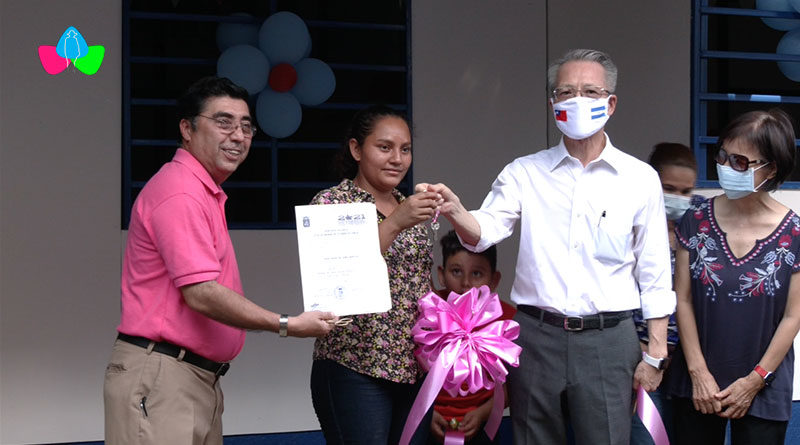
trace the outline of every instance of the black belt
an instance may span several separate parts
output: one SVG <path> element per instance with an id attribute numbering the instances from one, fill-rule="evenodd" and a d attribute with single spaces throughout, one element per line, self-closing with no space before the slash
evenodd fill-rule
<path id="1" fill-rule="evenodd" d="M 517 309 L 522 312 L 553 326 L 562 327 L 568 331 L 580 331 L 590 329 L 597 329 L 610 328 L 616 326 L 622 321 L 632 316 L 632 311 L 608 312 L 586 316 L 566 316 L 546 311 L 535 306 L 525 305 L 518 305 Z"/>
<path id="2" fill-rule="evenodd" d="M 208 371 L 214 373 L 217 377 L 225 375 L 230 367 L 230 363 L 223 363 L 215 362 L 176 345 L 166 342 L 156 342 L 152 350 L 178 359 L 182 349 L 185 352 L 181 360 Z M 146 338 L 119 333 L 117 338 L 128 343 L 147 349 L 152 341 Z"/>

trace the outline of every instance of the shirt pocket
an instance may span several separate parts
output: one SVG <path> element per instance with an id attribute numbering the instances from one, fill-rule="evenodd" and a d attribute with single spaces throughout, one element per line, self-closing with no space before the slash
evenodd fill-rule
<path id="1" fill-rule="evenodd" d="M 625 224 L 624 220 L 617 219 L 609 217 L 603 212 L 596 229 L 594 233 L 594 241 L 595 249 L 594 258 L 602 263 L 610 265 L 617 265 L 623 263 L 631 250 L 633 237 L 632 228 L 630 224 Z"/>

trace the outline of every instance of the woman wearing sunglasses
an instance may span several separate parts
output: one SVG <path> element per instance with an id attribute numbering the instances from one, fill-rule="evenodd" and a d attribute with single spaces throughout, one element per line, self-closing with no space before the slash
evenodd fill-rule
<path id="1" fill-rule="evenodd" d="M 669 389 L 675 398 L 674 415 L 676 444 L 724 444 L 726 424 L 730 421 L 732 444 L 783 444 L 791 409 L 793 370 L 792 342 L 800 326 L 800 274 L 794 273 L 800 270 L 800 217 L 770 195 L 791 173 L 795 164 L 795 136 L 789 116 L 776 108 L 768 112 L 756 111 L 739 116 L 725 128 L 719 138 L 716 166 L 723 194 L 691 207 L 676 229 L 677 241 L 675 284 L 680 345 L 673 361 Z"/>

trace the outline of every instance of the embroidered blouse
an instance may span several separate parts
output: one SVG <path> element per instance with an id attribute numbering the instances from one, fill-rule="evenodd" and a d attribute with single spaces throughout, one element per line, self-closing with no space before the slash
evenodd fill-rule
<path id="1" fill-rule="evenodd" d="M 739 378 L 748 375 L 764 354 L 783 316 L 787 300 L 791 275 L 799 270 L 798 253 L 800 249 L 800 217 L 790 210 L 775 230 L 765 238 L 757 241 L 753 248 L 741 258 L 736 258 L 727 243 L 726 234 L 719 227 L 714 215 L 714 198 L 691 208 L 676 229 L 677 240 L 689 253 L 692 299 L 700 345 L 709 370 L 722 390 Z M 791 349 L 775 371 L 776 376 L 770 387 L 760 391 L 755 397 L 747 414 L 770 420 L 787 421 L 791 413 L 794 355 Z M 679 347 L 673 362 L 669 392 L 681 397 L 692 398 L 692 385 L 683 353 Z"/>
<path id="2" fill-rule="evenodd" d="M 316 340 L 313 359 L 329 359 L 355 371 L 375 377 L 402 383 L 414 383 L 422 372 L 413 353 L 416 346 L 410 333 L 418 317 L 418 299 L 430 291 L 430 273 L 433 262 L 432 249 L 428 244 L 428 233 L 426 227 L 421 224 L 402 231 L 383 255 L 388 267 L 392 304 L 392 308 L 385 313 L 354 315 L 352 324 L 342 327 L 337 327 L 328 335 Z M 359 188 L 349 179 L 345 179 L 338 185 L 320 192 L 312 199 L 312 204 L 329 204 L 363 202 L 376 202 L 369 192 Z M 397 190 L 393 190 L 392 194 L 400 203 L 406 198 Z M 377 211 L 377 222 L 381 223 L 386 217 Z"/>

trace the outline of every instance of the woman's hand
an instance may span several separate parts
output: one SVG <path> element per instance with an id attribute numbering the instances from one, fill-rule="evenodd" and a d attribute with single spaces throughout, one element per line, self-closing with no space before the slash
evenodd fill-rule
<path id="1" fill-rule="evenodd" d="M 694 408 L 704 414 L 711 414 L 721 411 L 722 405 L 715 395 L 720 392 L 718 385 L 714 378 L 707 369 L 700 371 L 690 372 L 690 376 L 692 381 L 693 391 L 693 400 Z"/>
<path id="2" fill-rule="evenodd" d="M 418 192 L 408 197 L 399 204 L 383 223 L 389 222 L 398 229 L 398 232 L 407 229 L 427 220 L 432 218 L 435 214 L 438 202 L 438 195 L 433 192 Z"/>
<path id="3" fill-rule="evenodd" d="M 480 241 L 481 235 L 481 229 L 477 220 L 462 205 L 458 196 L 445 185 L 440 183 L 436 184 L 420 183 L 415 186 L 415 190 L 419 192 L 425 191 L 430 192 L 435 192 L 439 200 L 437 203 L 440 213 L 448 219 L 457 233 L 465 243 L 474 246 Z"/>
<path id="4" fill-rule="evenodd" d="M 438 204 L 440 212 L 447 217 L 451 216 L 453 213 L 464 209 L 458 196 L 444 184 L 440 183 L 436 184 L 420 183 L 415 186 L 415 192 L 422 192 L 427 191 L 436 193 L 439 200 Z"/>
<path id="5" fill-rule="evenodd" d="M 740 378 L 724 389 L 713 396 L 719 401 L 724 409 L 717 414 L 721 417 L 736 419 L 743 417 L 748 411 L 755 396 L 765 385 L 763 379 L 753 370 L 748 376 Z"/>

